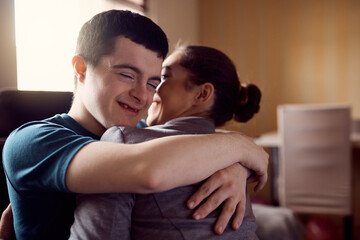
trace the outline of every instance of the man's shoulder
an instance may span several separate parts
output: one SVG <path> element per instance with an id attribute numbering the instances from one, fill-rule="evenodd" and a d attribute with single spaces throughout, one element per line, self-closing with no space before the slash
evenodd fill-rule
<path id="1" fill-rule="evenodd" d="M 77 130 L 66 126 L 67 120 L 60 120 L 61 116 L 57 116 L 48 119 L 26 123 L 11 133 L 5 142 L 3 150 L 3 165 L 9 179 L 15 187 L 28 190 L 30 193 L 34 188 L 34 184 L 26 180 L 31 179 L 42 179 L 41 183 L 35 186 L 38 189 L 43 190 L 45 181 L 48 185 L 49 189 L 53 190 L 53 185 L 61 185 L 60 188 L 67 191 L 64 179 L 67 167 L 74 155 L 86 144 L 97 140 L 90 136 L 82 133 L 81 130 Z M 46 174 L 51 172 L 56 174 Z"/>
<path id="2" fill-rule="evenodd" d="M 57 115 L 51 118 L 43 120 L 28 122 L 13 131 L 8 137 L 5 142 L 3 150 L 3 161 L 8 163 L 9 165 L 13 165 L 14 159 L 18 159 L 20 161 L 27 156 L 27 158 L 32 159 L 42 158 L 48 154 L 53 154 L 68 145 L 67 151 L 69 154 L 70 148 L 75 149 L 70 152 L 75 151 L 86 143 L 96 140 L 95 137 L 80 131 L 87 131 L 82 129 L 79 130 L 75 127 L 71 127 L 71 123 L 61 115 Z M 28 160 L 27 162 L 32 162 Z"/>
<path id="3" fill-rule="evenodd" d="M 29 122 L 22 125 L 16 129 L 8 136 L 6 141 L 5 146 L 14 141 L 19 142 L 23 141 L 29 138 L 33 138 L 38 137 L 46 132 L 52 131 L 60 128 L 64 128 L 64 125 L 60 124 L 59 125 L 60 121 L 58 120 L 58 116 L 54 116 L 54 117 L 48 119 L 42 120 L 38 120 Z"/>
<path id="4" fill-rule="evenodd" d="M 80 137 L 89 137 L 98 141 L 99 137 L 95 135 L 88 131 L 84 128 L 67 114 L 58 114 L 52 117 L 42 120 L 38 120 L 29 122 L 24 124 L 13 131 L 8 137 L 5 144 L 11 142 L 15 139 L 18 144 L 20 140 L 21 141 L 25 141 L 35 139 L 38 141 L 46 139 L 47 140 L 54 138 L 60 138 L 63 136 L 76 135 Z"/>

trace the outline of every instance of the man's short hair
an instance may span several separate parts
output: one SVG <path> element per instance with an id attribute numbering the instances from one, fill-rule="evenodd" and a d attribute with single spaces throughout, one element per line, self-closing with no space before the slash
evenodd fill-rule
<path id="1" fill-rule="evenodd" d="M 102 56 L 111 54 L 114 49 L 115 37 L 123 36 L 144 47 L 157 53 L 159 57 L 165 59 L 168 52 L 168 41 L 166 35 L 161 28 L 150 19 L 141 15 L 130 11 L 116 10 L 110 10 L 98 14 L 84 24 L 80 31 L 77 42 L 76 53 L 84 58 L 85 61 L 95 67 Z"/>

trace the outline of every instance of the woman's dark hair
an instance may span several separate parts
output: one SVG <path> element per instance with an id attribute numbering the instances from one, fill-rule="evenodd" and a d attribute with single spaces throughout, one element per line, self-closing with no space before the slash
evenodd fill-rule
<path id="1" fill-rule="evenodd" d="M 142 45 L 146 48 L 155 52 L 158 53 L 158 56 L 164 59 L 168 52 L 168 43 L 166 35 L 159 26 L 155 24 L 152 20 L 139 14 L 128 11 L 116 10 L 109 10 L 96 15 L 82 26 L 77 41 L 76 53 L 83 57 L 85 61 L 94 66 L 96 66 L 100 58 L 113 52 L 114 48 L 114 41 L 116 37 L 121 36 L 128 38 L 134 42 Z"/>
<path id="2" fill-rule="evenodd" d="M 245 85 L 241 85 L 234 65 L 230 58 L 220 51 L 213 48 L 201 46 L 183 46 L 176 49 L 182 53 L 180 61 L 180 65 L 189 71 L 189 75 L 191 83 L 197 85 L 201 85 L 208 82 L 213 84 L 215 91 L 215 98 L 213 106 L 209 113 L 209 118 L 213 119 L 216 126 L 222 126 L 229 120 L 233 119 L 239 122 L 245 122 L 252 118 L 254 114 L 258 112 L 260 108 L 259 104 L 261 97 L 261 92 L 257 86 L 253 84 Z"/>

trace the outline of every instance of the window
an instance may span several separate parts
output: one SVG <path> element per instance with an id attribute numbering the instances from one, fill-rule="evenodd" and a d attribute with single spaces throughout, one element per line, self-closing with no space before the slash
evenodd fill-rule
<path id="1" fill-rule="evenodd" d="M 144 1 L 140 1 L 141 6 L 136 6 L 132 1 L 106 0 L 21 0 L 15 0 L 15 24 L 18 84 L 18 89 L 23 90 L 71 91 L 73 91 L 73 73 L 71 61 L 75 50 L 77 36 L 81 26 L 95 14 L 110 9 L 126 9 L 141 13 L 144 8 Z"/>

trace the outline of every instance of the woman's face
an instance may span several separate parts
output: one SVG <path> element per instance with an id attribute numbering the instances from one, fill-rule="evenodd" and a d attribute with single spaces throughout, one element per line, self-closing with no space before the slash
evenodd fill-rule
<path id="1" fill-rule="evenodd" d="M 162 81 L 153 97 L 153 101 L 148 111 L 147 124 L 151 126 L 153 125 L 162 124 L 172 119 L 179 117 L 191 116 L 194 113 L 192 108 L 194 100 L 196 96 L 196 87 L 189 89 L 186 88 L 186 84 L 188 80 L 188 71 L 179 64 L 182 54 L 180 51 L 176 51 L 166 58 L 163 64 L 161 75 L 162 77 Z"/>

